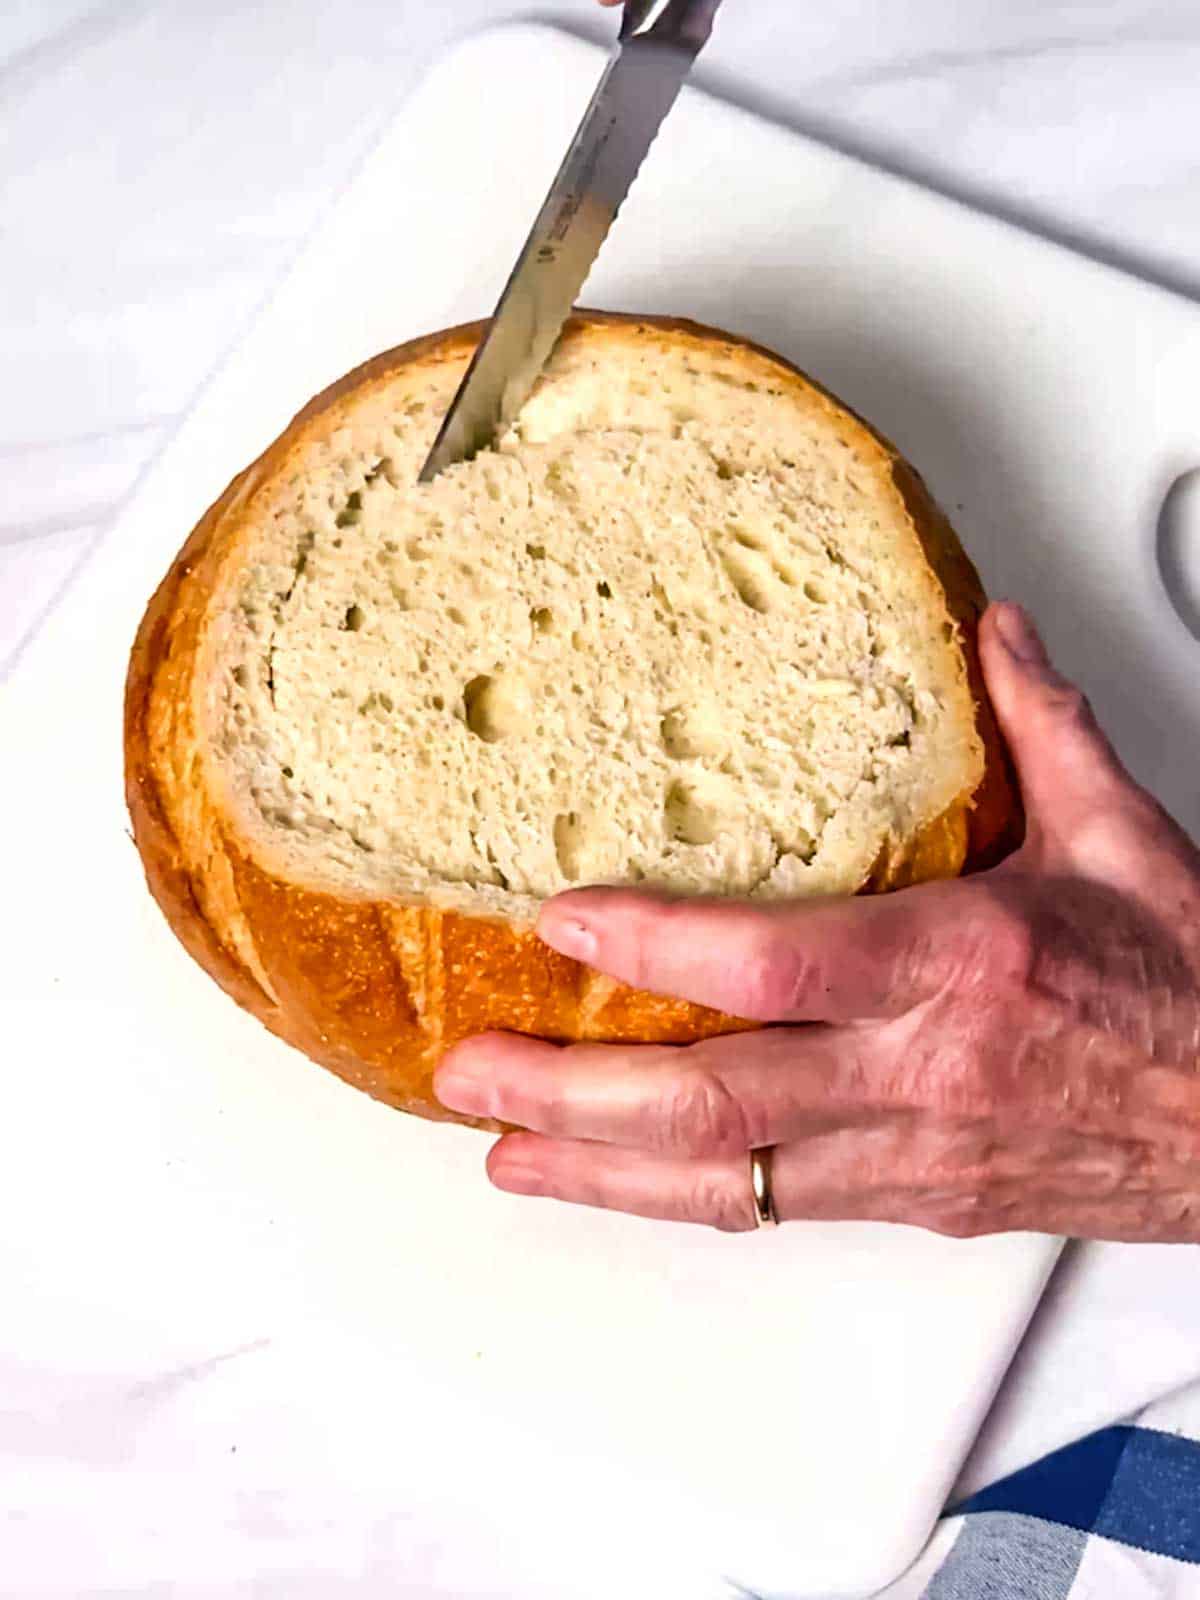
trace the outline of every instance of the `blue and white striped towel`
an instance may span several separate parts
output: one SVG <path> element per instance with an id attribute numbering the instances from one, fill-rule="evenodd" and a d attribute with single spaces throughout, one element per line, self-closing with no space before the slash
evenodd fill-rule
<path id="1" fill-rule="evenodd" d="M 1200 1383 L 1147 1407 L 1124 1424 L 1104 1428 L 975 1494 L 945 1515 L 920 1560 L 878 1600 L 1152 1600 L 1200 1600 Z"/>

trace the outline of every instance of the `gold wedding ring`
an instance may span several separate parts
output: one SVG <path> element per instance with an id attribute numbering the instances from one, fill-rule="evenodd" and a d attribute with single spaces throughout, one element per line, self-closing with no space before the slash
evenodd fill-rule
<path id="1" fill-rule="evenodd" d="M 779 1220 L 776 1209 L 771 1183 L 773 1147 L 750 1150 L 750 1173 L 756 1224 L 759 1228 L 777 1226 Z"/>

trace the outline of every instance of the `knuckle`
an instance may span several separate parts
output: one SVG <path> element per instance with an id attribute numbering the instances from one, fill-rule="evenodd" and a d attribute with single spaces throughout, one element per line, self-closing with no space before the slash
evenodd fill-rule
<path id="1" fill-rule="evenodd" d="M 977 1002 L 1024 987 L 1036 964 L 1038 941 L 1033 919 L 1017 894 L 1001 892 L 999 888 L 962 886 L 951 929 L 941 929 L 930 953 L 923 960 L 921 970 L 943 996 L 971 997 Z"/>
<path id="2" fill-rule="evenodd" d="M 922 1226 L 944 1236 L 957 1239 L 971 1239 L 996 1231 L 997 1224 L 992 1214 L 994 1208 L 986 1200 L 984 1187 L 978 1183 L 954 1191 L 940 1190 L 927 1199 L 920 1221 Z"/>
<path id="3" fill-rule="evenodd" d="M 779 939 L 768 936 L 759 946 L 748 954 L 739 971 L 739 988 L 743 996 L 743 1010 L 750 1019 L 763 1021 L 786 1021 L 798 1012 L 801 997 L 811 985 L 814 977 L 811 964 L 800 952 Z"/>
<path id="4" fill-rule="evenodd" d="M 1047 713 L 1064 727 L 1084 729 L 1090 731 L 1095 727 L 1096 722 L 1092 706 L 1086 694 L 1075 684 L 1064 680 L 1046 688 L 1044 702 Z"/>
<path id="5" fill-rule="evenodd" d="M 890 974 L 891 986 L 897 994 L 917 995 L 931 988 L 944 987 L 947 981 L 955 979 L 961 959 L 961 947 L 957 944 L 948 951 L 944 937 L 936 927 L 918 927 L 911 929 L 894 954 L 888 952 L 882 965 L 885 972 Z"/>
<path id="6" fill-rule="evenodd" d="M 514 1070 L 505 1079 L 504 1112 L 509 1121 L 535 1128 L 540 1133 L 566 1137 L 576 1133 L 579 1114 L 577 1102 L 570 1089 L 574 1076 L 572 1069 L 585 1064 L 583 1052 L 588 1047 L 577 1045 L 552 1045 L 544 1055 L 539 1051 L 534 1070 Z"/>
<path id="7" fill-rule="evenodd" d="M 515 1096 L 510 1117 L 519 1122 L 522 1118 L 549 1136 L 563 1138 L 576 1134 L 576 1120 L 571 1106 L 559 1085 L 542 1084 L 535 1097 L 526 1096 L 523 1103 L 517 1103 Z"/>
<path id="8" fill-rule="evenodd" d="M 976 1237 L 987 1231 L 980 1217 L 970 1204 L 959 1204 L 936 1207 L 925 1221 L 925 1226 L 932 1231 L 946 1237 L 957 1239 L 968 1239 Z"/>
<path id="9" fill-rule="evenodd" d="M 664 1148 L 697 1157 L 743 1154 L 750 1146 L 750 1132 L 746 1115 L 738 1099 L 717 1074 L 701 1066 L 693 1066 L 670 1087 L 659 1122 Z"/>
<path id="10" fill-rule="evenodd" d="M 1096 805 L 1088 810 L 1072 827 L 1067 842 L 1072 858 L 1092 869 L 1119 870 L 1130 862 L 1143 859 L 1158 820 L 1147 808 L 1134 804 L 1122 804 L 1119 796 L 1114 803 Z"/>
<path id="11" fill-rule="evenodd" d="M 703 1223 L 723 1232 L 743 1232 L 753 1227 L 752 1203 L 748 1188 L 745 1194 L 739 1193 L 726 1175 L 702 1174 L 695 1179 L 689 1198 L 688 1220 Z"/>
<path id="12" fill-rule="evenodd" d="M 898 1080 L 898 1096 L 909 1110 L 929 1112 L 951 1120 L 980 1118 L 992 1115 L 996 1089 L 978 1051 L 958 1044 L 946 1046 L 939 1028 L 930 1039 L 919 1038 L 909 1053 Z M 969 1018 L 957 1010 L 950 1020 L 953 1026 L 965 1029 L 981 1026 L 979 1017 Z M 936 1182 L 943 1176 L 941 1169 L 926 1172 L 926 1182 Z M 979 1001 L 972 996 L 967 1003 L 974 1012 L 979 1010 Z"/>
<path id="13" fill-rule="evenodd" d="M 1007 898 L 993 897 L 986 904 L 980 916 L 977 931 L 977 956 L 981 969 L 993 979 L 1024 982 L 1033 970 L 1036 958 L 1037 940 L 1031 919 L 1024 907 Z"/>

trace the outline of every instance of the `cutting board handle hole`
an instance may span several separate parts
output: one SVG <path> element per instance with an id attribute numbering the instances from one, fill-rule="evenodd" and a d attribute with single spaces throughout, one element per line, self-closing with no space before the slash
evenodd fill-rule
<path id="1" fill-rule="evenodd" d="M 1156 541 L 1159 570 L 1164 587 L 1177 614 L 1196 640 L 1200 642 L 1200 466 L 1178 476 L 1167 491 L 1159 515 Z"/>

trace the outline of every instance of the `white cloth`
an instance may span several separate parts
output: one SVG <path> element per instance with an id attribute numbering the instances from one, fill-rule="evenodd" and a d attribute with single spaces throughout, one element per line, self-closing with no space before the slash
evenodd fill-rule
<path id="1" fill-rule="evenodd" d="M 1121 1600 L 1197 1600 L 1200 1595 L 1200 1385 L 1193 1385 L 1136 1412 L 1125 1423 L 1090 1434 L 985 1491 L 942 1520 L 918 1561 L 877 1600 L 1090 1600 L 1120 1595 Z"/>
<path id="2" fill-rule="evenodd" d="M 297 0 L 286 6 L 247 6 L 223 0 L 13 0 L 0 10 L 0 94 L 3 98 L 0 336 L 5 380 L 0 386 L 0 663 L 11 658 L 223 353 L 237 340 L 304 238 L 423 69 L 454 36 L 527 9 L 509 1 Z M 1200 183 L 1193 153 L 1195 84 L 1200 73 L 1200 9 L 1185 0 L 1013 0 L 926 0 L 919 6 L 869 0 L 824 7 L 741 0 L 725 8 L 700 75 L 712 87 L 761 110 L 1182 289 L 1200 291 Z M 1037 1320 L 960 1485 L 973 1489 L 1072 1437 L 1127 1413 L 1200 1372 L 1200 1297 L 1194 1251 L 1109 1248 L 1072 1252 Z M 550 12 L 575 29 L 603 36 L 615 20 L 579 0 Z"/>

